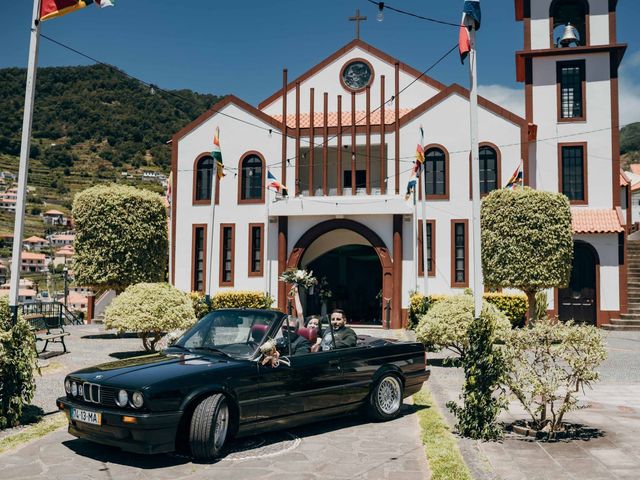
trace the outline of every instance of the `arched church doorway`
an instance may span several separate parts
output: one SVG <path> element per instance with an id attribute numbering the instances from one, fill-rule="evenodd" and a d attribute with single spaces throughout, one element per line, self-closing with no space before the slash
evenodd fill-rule
<path id="1" fill-rule="evenodd" d="M 573 319 L 578 322 L 596 325 L 597 315 L 597 266 L 599 262 L 598 254 L 592 246 L 586 242 L 576 241 L 574 245 L 574 255 L 571 276 L 568 287 L 558 291 L 559 308 L 558 313 L 560 320 L 565 321 Z"/>
<path id="2" fill-rule="evenodd" d="M 313 271 L 314 276 L 319 279 L 326 278 L 326 289 L 331 290 L 331 297 L 325 300 L 325 310 L 329 313 L 334 308 L 343 308 L 347 314 L 350 323 L 375 324 L 384 324 L 389 319 L 393 317 L 391 308 L 397 308 L 392 300 L 393 280 L 393 264 L 385 244 L 375 232 L 362 224 L 349 219 L 334 219 L 312 226 L 296 243 L 287 262 L 287 268 L 303 268 Z M 302 298 L 305 315 L 322 313 L 322 299 L 315 287 L 312 295 L 308 293 Z"/>
<path id="3" fill-rule="evenodd" d="M 382 300 L 382 267 L 379 259 L 373 247 L 369 245 L 348 244 L 330 250 L 306 265 L 306 270 L 312 270 L 316 278 L 324 280 L 324 290 L 330 292 L 330 298 L 325 298 L 319 288 L 314 289 L 314 294 L 307 296 L 307 304 L 306 313 L 311 314 L 320 314 L 330 312 L 334 308 L 344 309 L 350 324 L 381 324 Z"/>

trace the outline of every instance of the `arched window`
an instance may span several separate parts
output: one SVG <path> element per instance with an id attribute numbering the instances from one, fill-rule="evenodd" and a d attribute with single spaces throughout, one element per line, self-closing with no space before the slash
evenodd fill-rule
<path id="1" fill-rule="evenodd" d="M 582 46 L 588 45 L 588 23 L 589 5 L 586 0 L 555 0 L 551 3 L 549 13 L 552 32 L 552 45 L 558 47 L 563 46 L 558 42 L 563 36 L 565 32 L 565 27 L 569 24 L 574 27 L 578 34 L 578 40 L 577 45 Z"/>
<path id="2" fill-rule="evenodd" d="M 210 156 L 204 156 L 197 160 L 196 165 L 195 192 L 194 201 L 211 200 L 212 184 L 212 180 L 214 164 L 214 159 Z"/>
<path id="3" fill-rule="evenodd" d="M 425 173 L 424 177 L 425 181 L 425 191 L 428 199 L 448 198 L 448 164 L 447 155 L 443 149 L 438 147 L 427 148 L 425 155 Z"/>
<path id="4" fill-rule="evenodd" d="M 245 155 L 241 162 L 240 187 L 239 185 L 240 194 L 239 201 L 248 203 L 261 202 L 264 198 L 264 187 L 263 162 L 261 157 L 254 153 Z"/>
<path id="5" fill-rule="evenodd" d="M 482 195 L 487 194 L 500 187 L 499 183 L 499 166 L 498 155 L 495 149 L 489 146 L 481 146 L 479 149 L 479 160 L 480 166 L 479 170 L 480 174 L 480 194 Z"/>

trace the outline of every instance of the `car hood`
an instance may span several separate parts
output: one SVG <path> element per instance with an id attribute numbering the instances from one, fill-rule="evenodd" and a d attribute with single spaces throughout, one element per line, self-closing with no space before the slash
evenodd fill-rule
<path id="1" fill-rule="evenodd" d="M 168 353 L 162 352 L 154 354 L 130 358 L 102 364 L 73 372 L 71 376 L 85 381 L 89 381 L 107 385 L 141 388 L 161 381 L 169 384 L 173 379 L 206 373 L 236 364 L 241 361 L 232 359 L 223 355 L 209 354 L 205 355 L 188 353 Z"/>

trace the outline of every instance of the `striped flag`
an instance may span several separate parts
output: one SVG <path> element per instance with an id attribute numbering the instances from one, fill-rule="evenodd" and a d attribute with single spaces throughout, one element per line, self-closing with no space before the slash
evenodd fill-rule
<path id="1" fill-rule="evenodd" d="M 523 164 L 522 160 L 521 160 L 516 170 L 511 177 L 504 188 L 509 189 L 515 190 L 517 188 L 523 188 Z"/>
<path id="2" fill-rule="evenodd" d="M 471 48 L 470 41 L 470 36 L 468 27 L 472 26 L 476 31 L 480 29 L 481 17 L 480 0 L 466 0 L 464 1 L 462 18 L 459 33 L 459 52 L 461 61 L 463 64 Z"/>
<path id="3" fill-rule="evenodd" d="M 424 164 L 425 158 L 425 154 L 423 146 L 424 140 L 424 132 L 422 126 L 419 129 L 419 135 L 418 142 L 416 150 L 416 162 L 420 164 L 420 165 Z"/>
<path id="4" fill-rule="evenodd" d="M 273 190 L 277 193 L 281 194 L 283 196 L 288 196 L 288 190 L 286 186 L 282 184 L 270 170 L 267 170 L 267 189 Z"/>
<path id="5" fill-rule="evenodd" d="M 220 179 L 226 175 L 226 171 L 224 170 L 224 166 L 220 147 L 219 132 L 219 127 L 216 128 L 214 135 L 214 146 L 211 154 L 215 162 L 217 178 Z"/>
<path id="6" fill-rule="evenodd" d="M 84 8 L 93 3 L 102 8 L 114 6 L 114 0 L 41 0 L 40 11 L 40 21 L 49 20 L 49 19 L 65 15 L 74 11 Z"/>

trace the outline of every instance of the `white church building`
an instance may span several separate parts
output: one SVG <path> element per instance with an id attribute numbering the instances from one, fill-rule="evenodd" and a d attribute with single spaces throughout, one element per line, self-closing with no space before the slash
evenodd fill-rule
<path id="1" fill-rule="evenodd" d="M 281 88 L 255 107 L 231 94 L 173 136 L 170 248 L 170 280 L 184 291 L 206 291 L 208 273 L 211 277 L 211 293 L 227 289 L 267 291 L 276 298 L 279 309 L 287 310 L 287 290 L 278 277 L 287 268 L 305 268 L 326 281 L 331 294 L 328 306 L 344 308 L 351 322 L 386 324 L 387 309 L 392 329 L 405 325 L 411 290 L 423 290 L 425 274 L 428 294 L 453 294 L 473 287 L 472 211 L 470 170 L 469 91 L 458 84 L 446 85 L 357 38 L 291 81 L 284 69 Z M 625 230 L 628 223 L 628 189 L 622 190 L 619 163 L 618 68 L 626 48 L 616 40 L 616 0 L 515 0 L 516 20 L 524 23 L 524 50 L 516 52 L 517 77 L 524 85 L 526 112 L 524 118 L 484 98 L 479 98 L 480 194 L 504 186 L 523 160 L 525 184 L 537 189 L 565 193 L 571 201 L 575 242 L 574 269 L 570 286 L 550 294 L 550 309 L 562 318 L 576 318 L 602 326 L 627 311 Z M 411 175 L 420 127 L 424 129 L 425 172 L 420 179 L 417 207 L 405 198 L 406 185 Z M 218 130 L 227 175 L 213 186 L 213 135 Z M 265 188 L 267 169 L 289 188 L 286 199 Z M 307 314 L 319 309 L 318 294 L 305 297 Z M 422 261 L 422 221 L 427 221 L 427 262 Z M 559 42 L 569 22 L 574 28 L 575 42 Z M 216 208 L 212 226 L 211 196 L 214 188 Z M 420 206 L 421 195 L 426 195 L 426 214 Z M 213 234 L 213 254 L 207 247 Z"/>

